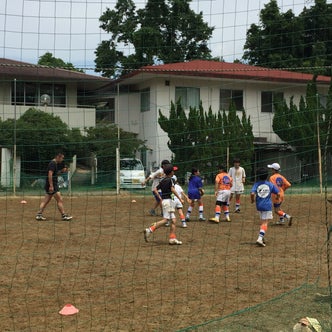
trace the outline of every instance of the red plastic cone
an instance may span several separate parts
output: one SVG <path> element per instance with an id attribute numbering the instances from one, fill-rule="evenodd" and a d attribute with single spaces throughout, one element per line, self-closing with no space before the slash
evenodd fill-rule
<path id="1" fill-rule="evenodd" d="M 59 314 L 64 315 L 71 315 L 75 314 L 79 312 L 79 309 L 78 309 L 74 306 L 71 304 L 66 304 L 59 312 Z"/>

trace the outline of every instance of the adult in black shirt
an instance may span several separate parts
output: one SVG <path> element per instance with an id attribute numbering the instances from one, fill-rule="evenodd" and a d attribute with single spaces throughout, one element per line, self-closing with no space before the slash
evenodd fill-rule
<path id="1" fill-rule="evenodd" d="M 47 169 L 47 173 L 45 186 L 44 188 L 46 193 L 43 201 L 40 205 L 39 210 L 36 215 L 36 220 L 41 221 L 47 220 L 43 215 L 44 210 L 52 198 L 52 197 L 56 200 L 58 209 L 62 216 L 62 220 L 68 221 L 72 219 L 72 216 L 66 214 L 64 208 L 63 201 L 60 191 L 59 193 L 58 178 L 58 174 L 67 172 L 68 170 L 64 163 L 64 153 L 59 153 L 49 162 Z"/>

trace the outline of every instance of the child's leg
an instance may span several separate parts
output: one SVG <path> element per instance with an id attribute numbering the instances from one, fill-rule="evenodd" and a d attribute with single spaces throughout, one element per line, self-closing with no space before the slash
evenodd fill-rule
<path id="1" fill-rule="evenodd" d="M 182 243 L 181 241 L 177 240 L 175 232 L 176 228 L 176 219 L 174 213 L 172 215 L 171 221 L 172 221 L 171 223 L 169 239 L 169 244 L 174 245 L 174 244 L 179 245 L 183 244 Z"/>
<path id="2" fill-rule="evenodd" d="M 204 214 L 203 216 L 204 208 L 204 207 L 202 199 L 200 199 L 198 200 L 199 208 L 199 221 L 205 221 Z"/>
<path id="3" fill-rule="evenodd" d="M 195 204 L 195 202 L 196 201 L 192 200 L 188 208 L 186 215 L 186 221 L 189 221 L 190 220 L 190 216 L 192 211 Z"/>
<path id="4" fill-rule="evenodd" d="M 229 207 L 228 202 L 222 202 L 222 208 L 227 222 L 228 221 L 232 221 L 230 220 L 229 211 Z"/>
<path id="5" fill-rule="evenodd" d="M 185 218 L 182 208 L 178 208 L 178 210 L 177 208 L 178 212 L 182 225 L 182 227 L 186 228 L 187 226 L 185 219 Z"/>
<path id="6" fill-rule="evenodd" d="M 265 246 L 264 237 L 266 233 L 268 227 L 268 223 L 267 219 L 262 219 L 259 233 L 258 238 L 256 242 L 257 244 L 261 246 Z"/>
<path id="7" fill-rule="evenodd" d="M 241 194 L 237 193 L 235 197 L 236 201 L 235 206 L 235 212 L 240 212 L 240 198 Z"/>

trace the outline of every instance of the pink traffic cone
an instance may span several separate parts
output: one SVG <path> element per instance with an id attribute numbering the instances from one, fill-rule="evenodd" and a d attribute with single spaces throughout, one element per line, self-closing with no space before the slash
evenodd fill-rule
<path id="1" fill-rule="evenodd" d="M 74 306 L 71 304 L 66 304 L 59 312 L 59 314 L 64 315 L 71 315 L 75 314 L 79 312 L 79 309 L 78 309 Z"/>

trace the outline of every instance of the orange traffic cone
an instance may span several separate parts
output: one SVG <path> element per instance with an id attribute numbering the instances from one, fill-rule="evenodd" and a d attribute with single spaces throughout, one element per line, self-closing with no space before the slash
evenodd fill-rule
<path id="1" fill-rule="evenodd" d="M 74 306 L 71 304 L 66 304 L 59 312 L 59 314 L 64 315 L 71 315 L 75 314 L 79 312 L 79 309 L 78 309 Z"/>

